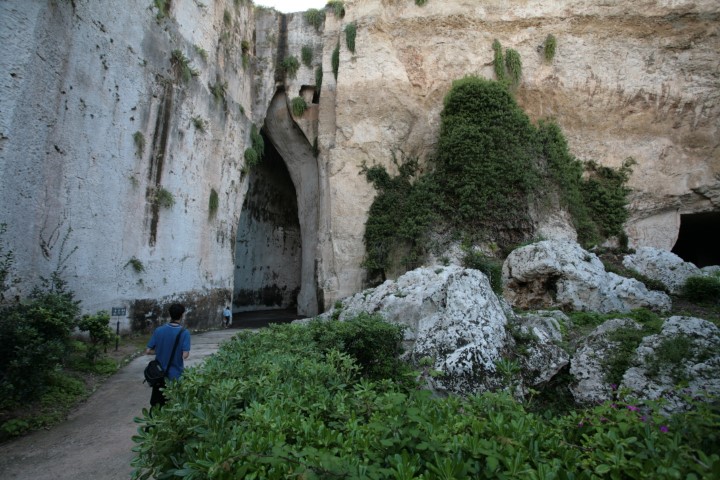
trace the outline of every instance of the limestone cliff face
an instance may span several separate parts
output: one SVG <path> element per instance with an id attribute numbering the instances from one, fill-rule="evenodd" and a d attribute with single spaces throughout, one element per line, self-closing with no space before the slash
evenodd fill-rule
<path id="1" fill-rule="evenodd" d="M 471 73 L 493 79 L 493 39 L 520 52 L 524 70 L 517 100 L 533 119 L 554 118 L 563 129 L 576 156 L 615 167 L 630 155 L 638 162 L 632 177 L 631 219 L 626 228 L 633 244 L 671 249 L 677 236 L 680 213 L 720 210 L 720 5 L 714 0 L 637 1 L 605 0 L 566 1 L 430 0 L 421 8 L 412 0 L 349 0 L 342 19 L 327 9 L 325 23 L 315 30 L 300 13 L 287 15 L 254 7 L 250 2 L 173 0 L 162 16 L 151 0 L 126 0 L 121 7 L 91 0 L 0 1 L 0 185 L 0 222 L 8 225 L 3 240 L 16 253 L 15 277 L 26 281 L 5 295 L 27 291 L 27 281 L 61 269 L 86 311 L 128 306 L 126 323 L 141 327 L 170 300 L 183 300 L 192 307 L 189 317 L 193 326 L 217 323 L 224 302 L 251 299 L 270 290 L 278 300 L 264 309 L 296 305 L 299 312 L 310 316 L 363 287 L 364 223 L 375 192 L 360 173 L 362 163 L 390 165 L 393 150 L 427 160 L 434 154 L 443 100 L 453 81 Z M 243 159 L 255 124 L 285 163 L 287 173 L 253 168 Z M 286 220 L 296 211 L 298 222 L 252 224 L 252 218 L 272 218 L 261 213 L 264 198 L 275 198 L 269 208 Z M 300 60 L 302 47 L 313 49 L 312 61 L 291 75 L 278 67 L 290 55 Z M 558 39 L 554 61 L 545 62 L 539 49 L 549 33 Z M 348 51 L 344 30 L 350 22 L 358 26 L 355 53 Z M 310 107 L 298 118 L 289 107 L 295 97 L 304 97 Z M 170 192 L 175 204 L 162 207 L 157 192 Z M 337 45 L 340 59 L 337 80 L 333 73 L 332 54 Z M 317 68 L 323 73 L 322 89 L 316 89 Z M 292 185 L 297 203 L 285 201 Z M 214 191 L 217 195 L 217 210 L 209 208 Z M 182 56 L 190 63 L 183 80 Z"/>
<path id="2" fill-rule="evenodd" d="M 339 282 L 338 297 L 348 294 L 361 287 L 362 225 L 375 192 L 358 175 L 362 162 L 390 165 L 390 152 L 396 148 L 425 159 L 434 151 L 443 99 L 453 81 L 471 73 L 494 79 L 492 40 L 519 51 L 523 64 L 522 82 L 516 93 L 519 103 L 533 119 L 552 118 L 564 129 L 571 151 L 581 159 L 617 167 L 629 156 L 638 161 L 629 184 L 633 189 L 627 230 L 632 244 L 671 249 L 678 235 L 679 214 L 720 209 L 720 35 L 720 4 L 714 1 L 519 1 L 431 0 L 419 8 L 413 1 L 389 0 L 347 1 L 343 24 L 357 23 L 356 52 L 351 54 L 341 40 L 340 65 L 332 118 L 320 124 L 329 184 L 335 186 L 329 202 L 335 267 L 330 277 L 345 276 L 348 283 Z M 557 49 L 553 62 L 544 62 L 541 46 L 549 33 L 557 38 Z M 343 26 L 325 24 L 339 32 Z"/>

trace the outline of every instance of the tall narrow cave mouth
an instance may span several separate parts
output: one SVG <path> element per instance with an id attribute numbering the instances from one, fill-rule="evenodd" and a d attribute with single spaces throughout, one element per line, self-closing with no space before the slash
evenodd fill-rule
<path id="1" fill-rule="evenodd" d="M 699 267 L 715 265 L 720 265 L 720 251 L 718 238 L 720 238 L 720 212 L 705 212 L 707 213 L 685 214 L 681 215 L 680 226 L 678 238 L 672 251 L 684 260 L 692 263 Z"/>
<path id="2" fill-rule="evenodd" d="M 265 151 L 263 159 L 250 170 L 248 180 L 249 184 L 239 221 L 235 253 L 235 265 L 233 311 L 238 312 L 277 309 L 297 309 L 297 299 L 301 284 L 301 260 L 302 246 L 296 190 L 283 159 L 263 132 Z"/>

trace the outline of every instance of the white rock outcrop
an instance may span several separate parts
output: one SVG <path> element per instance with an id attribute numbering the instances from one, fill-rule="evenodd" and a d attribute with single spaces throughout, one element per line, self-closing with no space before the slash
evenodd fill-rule
<path id="1" fill-rule="evenodd" d="M 395 281 L 388 280 L 379 286 L 356 294 L 343 300 L 338 319 L 343 320 L 351 318 L 361 312 L 380 313 L 387 321 L 407 325 L 406 336 L 407 349 L 406 356 L 415 362 L 427 357 L 432 359 L 434 369 L 441 371 L 444 375 L 434 380 L 433 389 L 464 394 L 481 392 L 500 385 L 496 373 L 495 363 L 502 358 L 508 344 L 506 329 L 507 319 L 499 300 L 493 292 L 485 275 L 476 270 L 452 266 L 443 268 L 420 268 L 404 274 Z M 335 308 L 322 316 L 327 317 L 336 314 Z"/>
<path id="2" fill-rule="evenodd" d="M 623 260 L 623 265 L 627 268 L 632 269 L 649 278 L 663 283 L 667 287 L 671 293 L 675 293 L 679 292 L 687 279 L 692 276 L 699 276 L 703 274 L 701 270 L 690 262 L 686 262 L 672 252 L 651 247 L 639 247 L 636 252 L 625 256 Z"/>
<path id="3" fill-rule="evenodd" d="M 578 244 L 571 242 L 546 240 L 514 250 L 503 263 L 503 290 L 505 298 L 515 307 L 526 309 L 557 308 L 602 312 L 624 312 L 644 307 L 667 312 L 671 306 L 671 299 L 662 292 L 650 291 L 639 281 L 622 277 L 614 273 L 606 271 L 603 264 L 596 255 L 583 249 Z"/>
<path id="4" fill-rule="evenodd" d="M 720 395 L 720 328 L 711 322 L 694 317 L 672 316 L 664 322 L 661 332 L 644 338 L 636 351 L 636 365 L 627 370 L 620 386 L 638 398 L 655 399 L 664 398 L 668 402 L 665 408 L 670 411 L 679 409 L 686 404 L 683 394 L 691 396 Z M 676 386 L 680 383 L 684 384 L 683 391 L 678 391 Z"/>

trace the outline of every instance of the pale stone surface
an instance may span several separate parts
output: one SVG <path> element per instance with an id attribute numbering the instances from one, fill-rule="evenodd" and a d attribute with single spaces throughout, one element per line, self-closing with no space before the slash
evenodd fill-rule
<path id="1" fill-rule="evenodd" d="M 525 385 L 532 387 L 539 387 L 550 380 L 562 369 L 570 363 L 570 356 L 559 344 L 563 339 L 563 332 L 571 323 L 569 317 L 560 311 L 538 311 L 518 316 L 511 321 L 514 327 L 519 329 L 523 337 L 532 337 L 524 346 L 526 353 L 520 353 L 520 349 L 516 349 L 520 355 L 521 365 L 521 375 Z"/>
<path id="2" fill-rule="evenodd" d="M 88 312 L 145 301 L 192 298 L 205 302 L 192 315 L 215 317 L 234 289 L 234 247 L 247 181 L 242 172 L 251 124 L 262 126 L 279 89 L 289 102 L 315 84 L 315 66 L 323 67 L 321 102 L 291 124 L 305 139 L 286 137 L 286 161 L 303 173 L 296 182 L 303 247 L 301 308 L 310 313 L 365 287 L 363 232 L 375 191 L 360 173 L 362 163 L 386 165 L 392 172 L 392 152 L 402 151 L 425 162 L 435 151 L 444 97 L 453 81 L 471 73 L 494 79 L 492 40 L 521 53 L 524 75 L 515 96 L 532 119 L 554 117 L 566 134 L 571 151 L 579 158 L 617 167 L 630 155 L 638 162 L 629 183 L 633 190 L 627 229 L 631 245 L 670 249 L 677 236 L 677 215 L 720 209 L 720 155 L 718 149 L 720 98 L 717 76 L 717 17 L 720 6 L 715 0 L 639 1 L 478 2 L 474 0 L 431 1 L 421 8 L 408 0 L 347 0 L 345 18 L 336 18 L 330 9 L 319 33 L 306 24 L 301 13 L 285 16 L 286 32 L 277 14 L 226 0 L 210 2 L 173 1 L 167 18 L 156 20 L 157 10 L 145 0 L 127 0 L 120 9 L 95 2 L 0 1 L 0 37 L 2 41 L 0 96 L 0 222 L 10 225 L 8 237 L 17 258 L 17 275 L 26 280 L 49 275 L 72 248 L 79 248 L 63 262 L 71 286 Z M 311 67 L 301 66 L 295 78 L 277 78 L 276 67 L 287 54 L 299 58 L 304 45 L 312 46 L 316 54 Z M 166 82 L 175 76 L 169 59 L 174 49 L 182 50 L 200 74 L 185 84 Z M 566 218 L 538 220 L 542 236 L 570 238 Z M 150 193 L 161 185 L 177 200 L 171 209 L 154 209 Z M 554 61 L 544 62 L 539 49 L 549 33 L 558 39 Z M 348 52 L 343 30 L 351 21 L 357 24 L 356 52 Z M 207 207 L 211 188 L 221 194 L 218 215 L 209 221 Z M 209 89 L 219 82 L 227 82 L 226 102 L 216 102 Z M 319 150 L 315 165 L 308 163 L 307 150 L 317 134 Z M 340 44 L 340 66 L 337 81 L 331 67 L 332 50 Z M 146 267 L 141 276 L 125 265 L 134 256 Z M 145 151 L 137 157 L 134 136 L 137 131 L 146 139 Z M 209 122 L 204 134 L 192 126 L 196 116 Z M 240 41 L 250 41 L 250 57 L 244 65 Z M 73 228 L 63 254 L 59 250 L 68 227 Z M 223 18 L 226 9 L 233 18 L 227 26 Z"/>
<path id="3" fill-rule="evenodd" d="M 683 261 L 680 257 L 671 252 L 650 247 L 639 247 L 634 254 L 626 255 L 623 260 L 623 265 L 627 268 L 635 270 L 648 278 L 662 282 L 669 289 L 671 293 L 676 293 L 680 291 L 688 277 L 702 275 L 702 271 L 692 263 Z"/>
<path id="4" fill-rule="evenodd" d="M 600 403 L 611 398 L 613 390 L 617 385 L 611 385 L 605 378 L 605 369 L 603 363 L 614 351 L 617 346 L 617 342 L 608 341 L 608 334 L 622 328 L 629 328 L 642 329 L 641 325 L 629 319 L 611 319 L 599 326 L 585 338 L 575 352 L 571 361 L 570 374 L 574 376 L 576 382 L 571 387 L 571 391 L 577 403 L 584 404 Z"/>
<path id="5" fill-rule="evenodd" d="M 407 357 L 416 362 L 427 356 L 432 359 L 433 368 L 447 375 L 433 380 L 432 386 L 435 390 L 459 393 L 475 393 L 499 386 L 495 364 L 502 356 L 508 342 L 508 337 L 505 328 L 507 320 L 499 300 L 492 291 L 485 275 L 476 270 L 451 266 L 443 268 L 420 268 L 404 274 L 395 281 L 389 280 L 377 287 L 356 294 L 343 300 L 338 319 L 343 320 L 354 317 L 361 312 L 380 313 L 387 321 L 406 325 Z M 334 311 L 324 313 L 323 318 L 331 317 Z"/>
<path id="6" fill-rule="evenodd" d="M 687 404 L 683 396 L 720 395 L 720 329 L 714 324 L 705 320 L 691 317 L 673 316 L 666 320 L 659 334 L 645 337 L 636 351 L 636 366 L 631 367 L 624 375 L 621 387 L 628 389 L 632 395 L 638 398 L 649 399 L 666 398 L 665 410 L 672 411 L 680 409 Z M 676 386 L 680 382 L 684 383 L 683 392 L 678 392 Z M 672 350 L 674 344 L 675 354 L 668 359 L 668 349 Z"/>

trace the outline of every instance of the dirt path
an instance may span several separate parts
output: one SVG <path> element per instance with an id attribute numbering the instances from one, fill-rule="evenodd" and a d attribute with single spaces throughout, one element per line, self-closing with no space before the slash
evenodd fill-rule
<path id="1" fill-rule="evenodd" d="M 140 356 L 111 377 L 63 423 L 46 431 L 38 431 L 0 446 L 0 479 L 52 480 L 102 480 L 129 479 L 133 470 L 131 466 L 133 442 L 131 437 L 136 433 L 137 425 L 132 420 L 141 413 L 142 408 L 148 407 L 151 390 L 143 381 L 143 369 L 151 357 Z M 193 334 L 191 354 L 186 366 L 196 365 L 218 350 L 219 345 L 237 333 L 237 328 Z"/>

